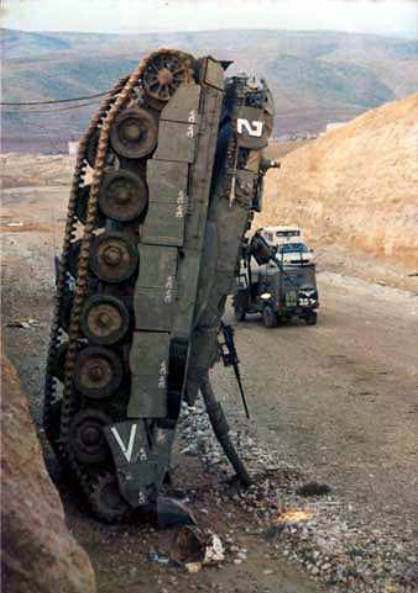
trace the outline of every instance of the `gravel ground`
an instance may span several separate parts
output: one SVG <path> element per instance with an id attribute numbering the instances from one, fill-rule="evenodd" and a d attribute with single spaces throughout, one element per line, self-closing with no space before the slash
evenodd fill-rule
<path id="1" fill-rule="evenodd" d="M 238 491 L 232 494 L 229 488 L 219 490 L 218 495 L 222 504 L 229 496 L 246 512 L 252 513 L 258 525 L 257 532 L 265 538 L 285 557 L 301 567 L 326 585 L 329 592 L 410 593 L 418 590 L 418 560 L 416 546 L 416 532 L 405 532 L 403 539 L 391 532 L 357 520 L 356 505 L 347 504 L 331 493 L 323 495 L 310 495 L 321 490 L 327 490 L 326 485 L 315 482 L 299 468 L 283 464 L 279 453 L 265 446 L 257 437 L 255 426 L 248 426 L 236 419 L 231 435 L 235 444 L 251 475 L 256 476 L 254 484 L 246 491 Z M 199 455 L 209 471 L 229 472 L 225 458 L 214 436 L 203 406 L 198 404 L 195 408 L 184 409 L 179 432 L 186 445 L 181 452 L 191 455 Z M 245 553 L 236 548 L 236 560 L 245 561 Z M 304 496 L 298 493 L 301 489 L 309 494 Z"/>

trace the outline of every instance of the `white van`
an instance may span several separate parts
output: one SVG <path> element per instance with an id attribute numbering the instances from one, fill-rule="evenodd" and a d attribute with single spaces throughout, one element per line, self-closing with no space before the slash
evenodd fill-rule
<path id="1" fill-rule="evenodd" d="M 305 265 L 313 262 L 313 251 L 307 247 L 303 241 L 301 229 L 296 225 L 277 226 L 267 227 L 259 230 L 261 235 L 269 245 L 277 247 L 276 257 L 282 264 Z"/>
<path id="2" fill-rule="evenodd" d="M 284 225 L 278 226 L 264 227 L 263 229 L 260 229 L 260 234 L 270 245 L 275 246 L 281 245 L 285 243 L 293 242 L 302 241 L 302 232 L 300 228 L 296 225 Z"/>

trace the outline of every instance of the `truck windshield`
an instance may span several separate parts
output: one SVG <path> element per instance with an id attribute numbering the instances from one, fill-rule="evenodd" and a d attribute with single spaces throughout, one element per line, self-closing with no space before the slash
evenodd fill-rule
<path id="1" fill-rule="evenodd" d="M 300 231 L 298 230 L 289 230 L 285 231 L 277 231 L 276 234 L 277 237 L 294 237 L 292 236 L 299 237 L 300 235 Z"/>
<path id="2" fill-rule="evenodd" d="M 308 252 L 308 249 L 306 245 L 302 243 L 286 243 L 288 244 L 281 245 L 278 250 L 279 253 L 285 253 L 300 252 L 304 253 Z"/>

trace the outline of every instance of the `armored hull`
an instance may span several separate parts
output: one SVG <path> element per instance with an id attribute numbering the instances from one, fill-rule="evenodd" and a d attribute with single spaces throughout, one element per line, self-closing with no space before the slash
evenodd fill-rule
<path id="1" fill-rule="evenodd" d="M 134 509 L 155 506 L 167 470 L 182 397 L 192 402 L 201 388 L 227 455 L 233 453 L 227 438 L 228 428 L 219 405 L 214 404 L 207 377 L 209 368 L 219 358 L 217 336 L 227 294 L 232 292 L 239 246 L 250 220 L 259 174 L 260 153 L 267 140 L 271 115 L 266 92 L 261 93 L 263 104 L 254 106 L 248 99 L 257 95 L 246 87 L 246 78 L 224 79 L 224 64 L 209 57 L 197 59 L 178 51 L 162 49 L 145 57 L 131 75 L 117 83 L 92 121 L 80 143 L 69 202 L 63 249 L 58 266 L 56 303 L 47 368 L 44 413 L 44 429 L 59 458 L 83 490 L 95 514 L 106 521 L 119 521 Z M 245 482 L 249 478 L 235 454 L 232 461 Z M 91 184 L 85 184 L 90 169 Z"/>

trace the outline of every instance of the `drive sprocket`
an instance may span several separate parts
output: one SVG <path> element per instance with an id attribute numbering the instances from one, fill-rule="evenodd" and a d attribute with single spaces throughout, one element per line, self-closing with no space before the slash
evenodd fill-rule
<path id="1" fill-rule="evenodd" d="M 172 97 L 176 90 L 182 83 L 191 81 L 193 73 L 192 68 L 192 62 L 189 55 L 167 50 L 154 53 L 147 59 L 143 77 L 143 84 L 145 95 L 151 106 L 158 110 L 162 110 L 168 100 Z"/>

